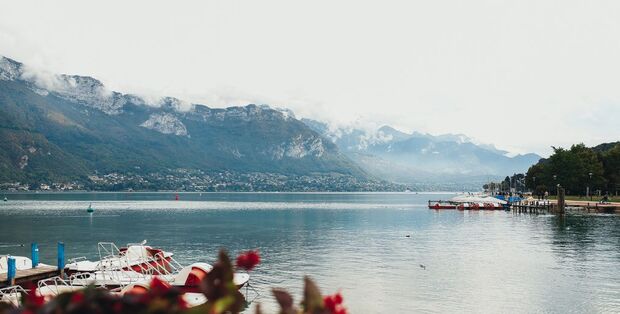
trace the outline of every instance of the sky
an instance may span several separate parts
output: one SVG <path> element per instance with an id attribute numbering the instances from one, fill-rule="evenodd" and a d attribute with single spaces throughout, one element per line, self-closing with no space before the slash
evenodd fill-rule
<path id="1" fill-rule="evenodd" d="M 530 0 L 508 1 L 425 1 L 295 0 L 155 1 L 36 1 L 3 1 L 0 12 L 0 54 L 47 72 L 87 75 L 100 79 L 109 89 L 153 97 L 172 96 L 215 108 L 253 103 L 289 108 L 299 117 L 315 118 L 341 126 L 355 125 L 370 128 L 386 124 L 406 132 L 463 133 L 482 143 L 491 143 L 515 153 L 534 152 L 548 156 L 552 146 L 567 147 L 574 143 L 596 144 L 620 139 L 620 1 Z"/>

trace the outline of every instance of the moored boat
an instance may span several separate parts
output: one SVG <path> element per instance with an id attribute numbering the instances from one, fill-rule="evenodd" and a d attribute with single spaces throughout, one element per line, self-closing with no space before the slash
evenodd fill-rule
<path id="1" fill-rule="evenodd" d="M 0 273 L 7 273 L 8 271 L 8 258 L 11 257 L 16 260 L 15 261 L 15 269 L 18 270 L 22 270 L 31 269 L 32 267 L 32 261 L 30 258 L 21 256 L 1 255 L 0 256 Z M 37 265 L 42 266 L 50 266 L 45 264 L 40 263 Z"/>
<path id="2" fill-rule="evenodd" d="M 428 205 L 430 209 L 440 210 L 441 209 L 456 209 L 457 205 L 458 204 L 448 201 L 429 201 L 429 205 Z"/>
<path id="3" fill-rule="evenodd" d="M 184 292 L 200 292 L 200 284 L 202 281 L 213 268 L 210 264 L 198 262 L 184 267 L 177 273 L 158 272 L 155 268 L 152 274 L 148 274 L 136 272 L 132 270 L 99 270 L 94 272 L 73 274 L 68 280 L 72 286 L 83 286 L 93 285 L 110 289 L 121 289 L 130 285 L 142 283 L 147 283 L 156 278 L 168 283 Z M 249 282 L 249 275 L 246 273 L 235 273 L 233 279 L 234 284 L 240 289 Z"/>
<path id="4" fill-rule="evenodd" d="M 428 200 L 428 208 L 437 210 L 446 209 L 469 210 L 502 210 L 507 202 L 490 196 L 480 195 L 460 195 L 446 201 L 441 200 L 435 201 Z"/>
<path id="5" fill-rule="evenodd" d="M 119 249 L 114 243 L 106 242 L 102 242 L 98 243 L 99 261 L 92 261 L 81 258 L 72 259 L 70 263 L 65 266 L 65 272 L 69 275 L 77 273 L 94 272 L 100 270 L 132 270 L 138 272 L 143 272 L 153 267 L 165 268 L 169 271 L 171 267 L 173 253 L 168 252 L 145 245 L 146 240 L 139 244 L 129 244 L 125 247 Z"/>
<path id="6" fill-rule="evenodd" d="M 35 292 L 37 296 L 43 297 L 46 302 L 61 294 L 78 291 L 87 288 L 82 285 L 77 285 L 73 282 L 67 281 L 60 277 L 55 277 L 43 280 L 38 282 L 38 286 Z M 131 294 L 142 294 L 148 292 L 150 285 L 150 281 L 141 281 L 126 286 L 119 290 L 115 289 L 111 290 L 112 293 L 120 295 Z M 188 307 L 192 307 L 204 304 L 207 300 L 206 296 L 202 293 L 198 292 L 183 292 L 181 296 Z M 17 286 L 3 294 L 0 289 L 0 301 L 10 302 L 19 307 L 19 301 L 22 294 L 29 293 Z M 171 286 L 168 282 L 167 285 Z"/>
<path id="7" fill-rule="evenodd" d="M 13 306 L 17 307 L 21 305 L 22 295 L 27 294 L 26 290 L 20 286 L 11 286 L 0 289 L 0 302 L 9 304 Z"/>

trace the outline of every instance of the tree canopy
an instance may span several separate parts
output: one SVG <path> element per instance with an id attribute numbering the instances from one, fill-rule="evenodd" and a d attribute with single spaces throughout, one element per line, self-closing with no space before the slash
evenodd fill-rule
<path id="1" fill-rule="evenodd" d="M 570 149 L 559 148 L 553 147 L 554 152 L 549 158 L 541 160 L 527 170 L 526 183 L 527 187 L 537 191 L 542 186 L 553 188 L 559 184 L 565 188 L 568 194 L 579 195 L 585 195 L 587 187 L 592 191 L 600 190 L 604 193 L 608 192 L 613 193 L 619 189 L 620 177 L 620 142 L 613 145 L 606 145 L 604 149 L 600 149 L 600 145 L 596 148 L 589 148 L 582 144 L 573 145 Z"/>

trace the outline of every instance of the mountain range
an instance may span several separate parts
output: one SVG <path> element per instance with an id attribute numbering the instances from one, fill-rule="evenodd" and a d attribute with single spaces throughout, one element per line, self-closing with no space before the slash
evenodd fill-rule
<path id="1" fill-rule="evenodd" d="M 389 126 L 384 126 L 376 130 L 368 130 L 356 128 L 332 128 L 328 125 L 319 121 L 307 119 L 302 119 L 308 126 L 332 141 L 348 156 L 371 174 L 393 181 L 408 184 L 419 182 L 433 183 L 450 182 L 458 183 L 484 181 L 510 174 L 522 172 L 541 158 L 538 154 L 529 154 L 510 156 L 508 152 L 498 149 L 493 145 L 477 144 L 464 134 L 453 134 L 433 135 L 416 132 L 408 133 L 402 132 Z"/>
<path id="2" fill-rule="evenodd" d="M 302 176 L 322 175 L 348 176 L 361 180 L 389 180 L 406 184 L 418 182 L 438 182 L 442 180 L 456 180 L 488 175 L 499 176 L 525 170 L 540 158 L 533 154 L 508 157 L 505 152 L 488 145 L 477 145 L 461 134 L 435 136 L 418 133 L 407 134 L 386 126 L 374 132 L 352 129 L 334 129 L 319 121 L 296 118 L 291 111 L 275 109 L 265 105 L 249 105 L 240 107 L 214 108 L 199 104 L 186 104 L 177 98 L 166 97 L 154 102 L 138 96 L 108 90 L 99 80 L 87 76 L 61 75 L 37 72 L 10 58 L 0 57 L 0 182 L 20 181 L 25 182 L 71 180 L 84 180 L 94 173 L 126 172 L 149 173 L 179 168 L 246 173 L 267 173 Z"/>

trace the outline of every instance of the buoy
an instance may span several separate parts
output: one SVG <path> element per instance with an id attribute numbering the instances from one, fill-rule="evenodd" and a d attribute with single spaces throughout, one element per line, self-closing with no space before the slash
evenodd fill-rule
<path id="1" fill-rule="evenodd" d="M 177 200 L 179 200 L 179 196 L 177 193 L 175 196 L 175 200 L 179 201 Z"/>
<path id="2" fill-rule="evenodd" d="M 91 213 L 91 215 L 94 211 L 94 209 L 92 207 L 92 203 L 90 203 L 88 208 L 87 209 L 87 213 Z"/>

